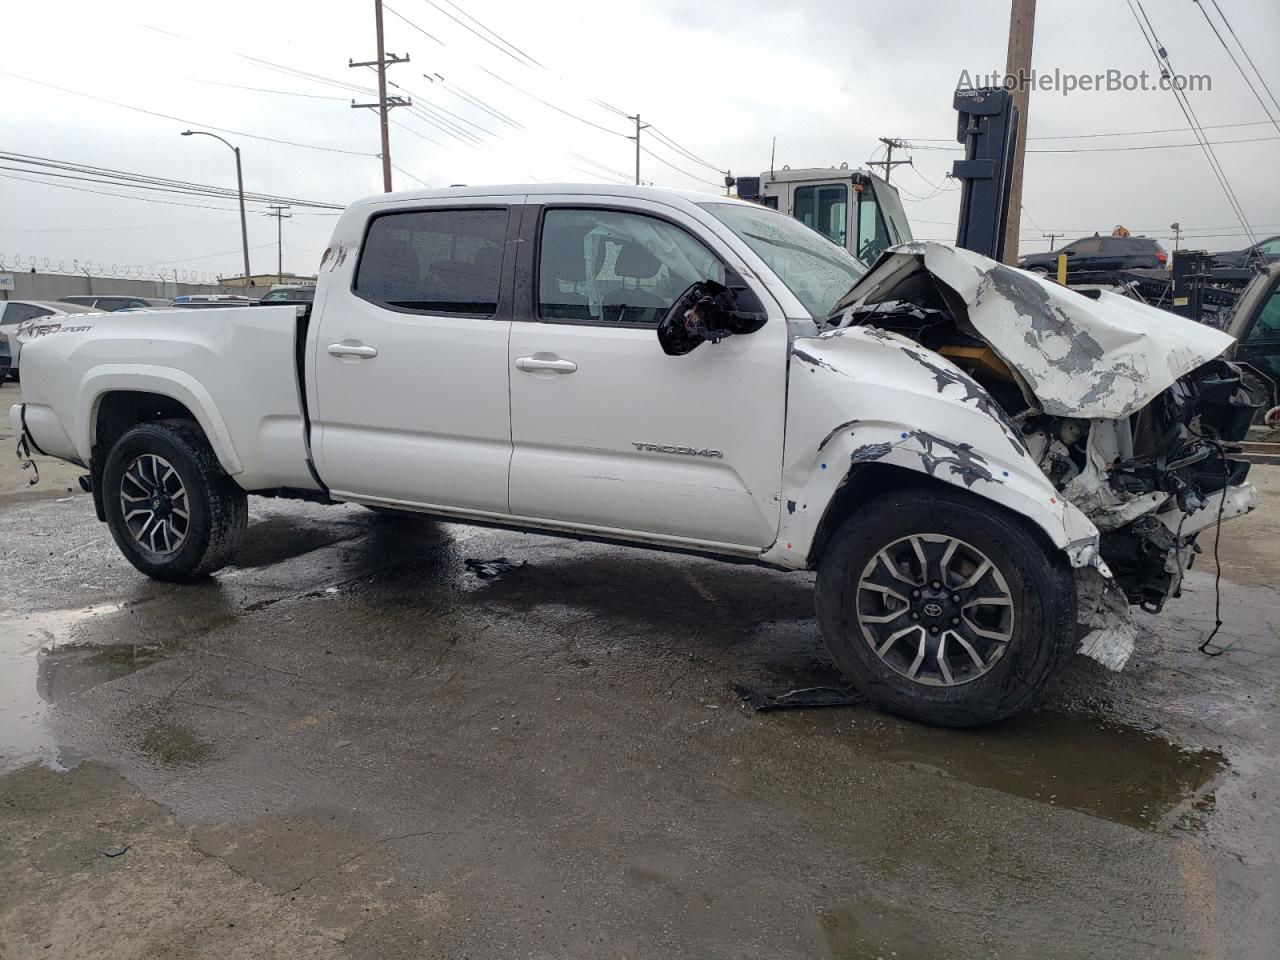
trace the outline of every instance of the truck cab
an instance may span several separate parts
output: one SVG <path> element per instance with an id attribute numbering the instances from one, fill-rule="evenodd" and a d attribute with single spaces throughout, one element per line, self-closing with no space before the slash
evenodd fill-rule
<path id="1" fill-rule="evenodd" d="M 793 217 L 847 250 L 865 263 L 870 264 L 888 247 L 910 241 L 912 234 L 897 191 L 883 179 L 865 170 L 852 170 L 845 164 L 838 168 L 783 168 L 762 173 L 759 177 L 741 177 L 736 180 L 740 199 L 755 201 Z"/>

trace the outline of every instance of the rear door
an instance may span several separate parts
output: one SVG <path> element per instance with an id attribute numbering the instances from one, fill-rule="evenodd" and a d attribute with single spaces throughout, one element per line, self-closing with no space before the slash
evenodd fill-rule
<path id="1" fill-rule="evenodd" d="M 753 553 L 773 542 L 778 526 L 786 378 L 787 328 L 779 308 L 761 286 L 751 281 L 770 318 L 755 334 L 705 344 L 684 357 L 665 356 L 656 339 L 656 323 L 691 282 L 708 278 L 724 282 L 726 267 L 743 270 L 733 251 L 685 211 L 640 199 L 563 196 L 526 208 L 509 357 L 512 417 L 511 511 L 515 516 L 668 542 L 714 544 L 732 552 Z"/>
<path id="2" fill-rule="evenodd" d="M 492 514 L 507 513 L 507 476 L 511 451 L 507 359 L 510 313 L 509 249 L 520 198 L 502 197 L 426 202 L 411 209 L 398 207 L 371 217 L 357 255 L 332 272 L 331 285 L 320 310 L 314 360 L 315 403 L 313 445 L 321 478 L 337 494 L 353 498 Z"/>

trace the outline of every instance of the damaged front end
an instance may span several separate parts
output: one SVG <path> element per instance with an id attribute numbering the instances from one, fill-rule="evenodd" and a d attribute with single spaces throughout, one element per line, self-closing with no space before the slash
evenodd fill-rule
<path id="1" fill-rule="evenodd" d="M 1100 532 L 1098 549 L 1104 564 L 1076 565 L 1081 623 L 1092 629 L 1081 650 L 1116 670 L 1125 663 L 1135 635 L 1129 604 L 1157 613 L 1169 596 L 1178 596 L 1183 576 L 1201 549 L 1196 539 L 1203 530 L 1254 508 L 1257 493 L 1245 482 L 1250 464 L 1234 457 L 1258 406 L 1242 383 L 1241 369 L 1219 357 L 1234 341 L 1229 335 L 1110 293 L 1090 297 L 967 251 L 932 243 L 913 243 L 890 249 L 837 306 L 828 321 L 831 327 L 872 327 L 908 338 L 948 360 L 987 390 L 1030 455 L 1063 498 L 1083 512 Z"/>

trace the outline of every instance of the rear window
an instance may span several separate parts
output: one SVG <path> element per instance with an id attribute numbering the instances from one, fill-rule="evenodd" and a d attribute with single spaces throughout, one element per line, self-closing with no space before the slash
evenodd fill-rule
<path id="1" fill-rule="evenodd" d="M 368 229 L 356 276 L 355 293 L 362 298 L 391 308 L 414 312 L 491 316 L 496 312 L 509 214 L 506 208 L 492 209 L 432 210 L 385 214 L 374 219 Z"/>

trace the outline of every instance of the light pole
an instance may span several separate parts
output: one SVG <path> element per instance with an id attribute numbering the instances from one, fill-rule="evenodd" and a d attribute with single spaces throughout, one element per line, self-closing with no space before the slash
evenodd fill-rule
<path id="1" fill-rule="evenodd" d="M 202 135 L 209 136 L 222 142 L 232 150 L 235 156 L 238 190 L 243 252 L 244 286 L 250 286 L 251 279 L 244 192 L 240 152 L 239 148 L 233 145 L 219 135 L 203 131 L 188 130 L 181 132 L 181 136 Z"/>

